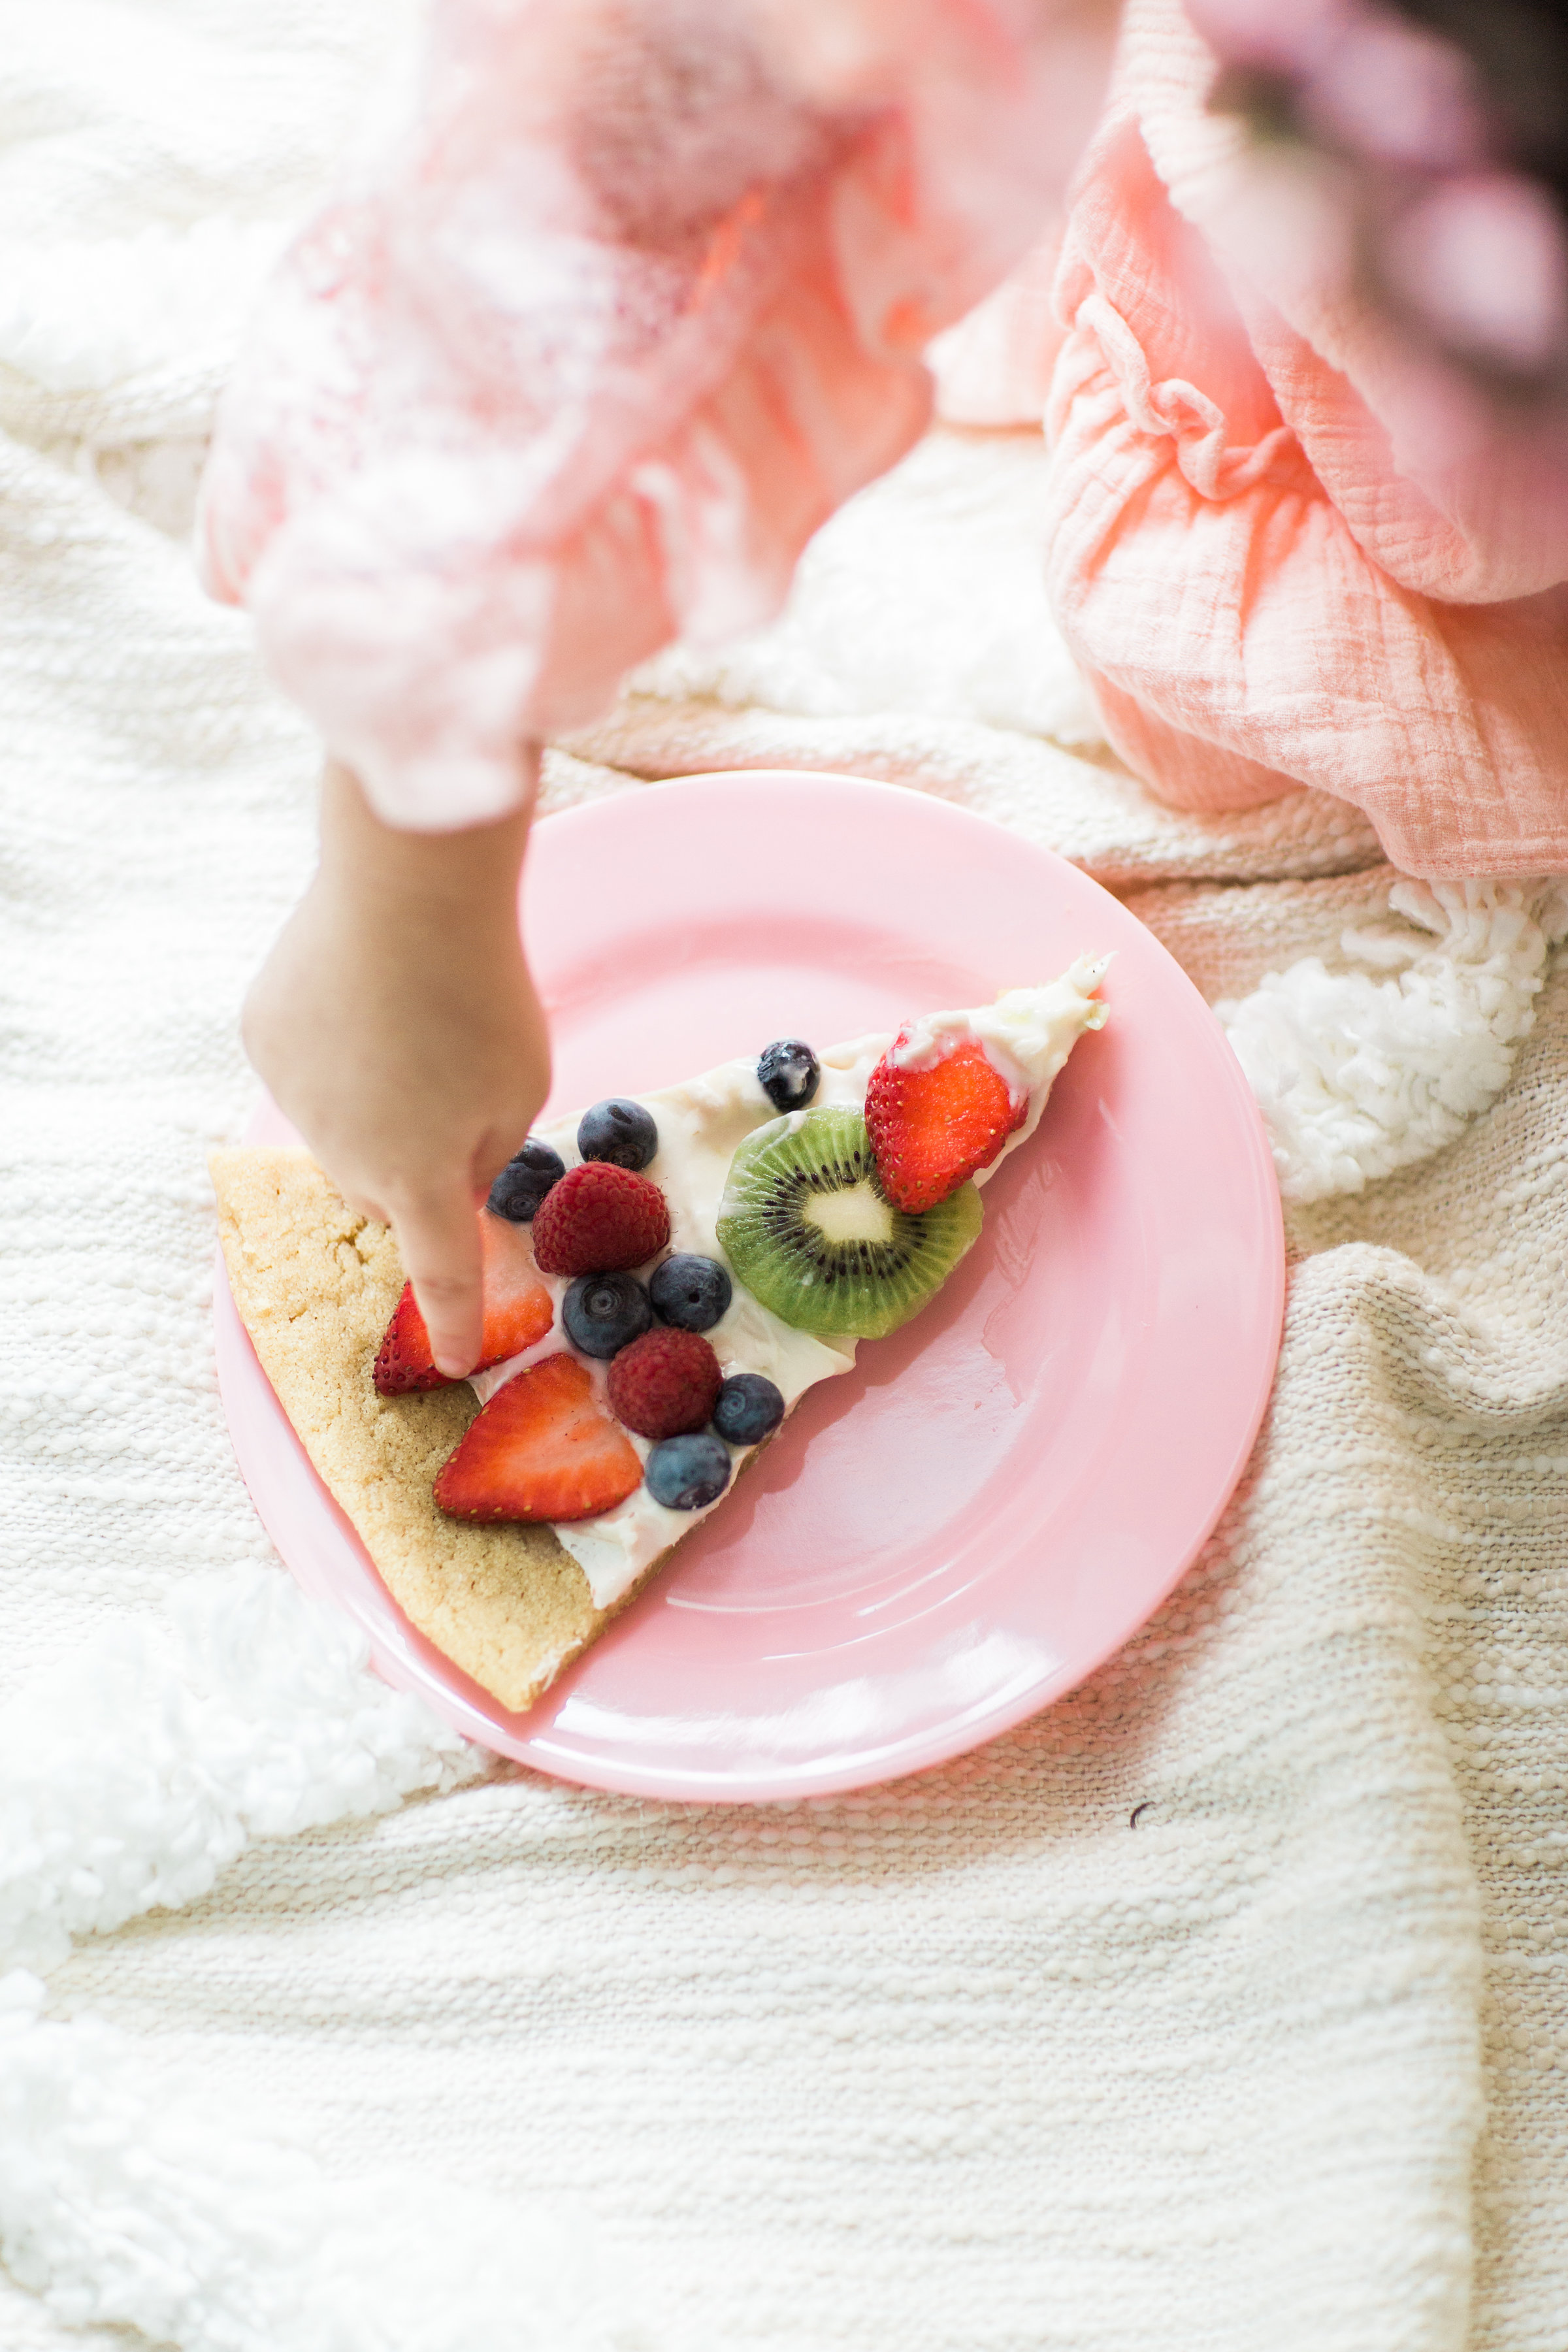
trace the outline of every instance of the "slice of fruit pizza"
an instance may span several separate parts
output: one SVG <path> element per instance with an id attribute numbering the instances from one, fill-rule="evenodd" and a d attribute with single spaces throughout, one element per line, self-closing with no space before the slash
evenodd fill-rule
<path id="1" fill-rule="evenodd" d="M 992 1005 L 930 1015 L 823 1052 L 789 1038 L 674 1087 L 607 1101 L 538 1130 L 500 1176 L 480 1213 L 485 1304 L 481 1365 L 468 1381 L 448 1382 L 435 1370 L 424 1324 L 386 1230 L 351 1213 L 304 1150 L 253 1147 L 213 1155 L 222 1243 L 235 1302 L 286 1413 L 395 1598 L 418 1629 L 509 1708 L 526 1708 L 727 1492 L 737 1472 L 815 1382 L 851 1368 L 859 1340 L 883 1337 L 920 1311 L 981 1234 L 980 1184 L 1035 1131 L 1052 1084 L 1079 1035 L 1102 1024 L 1102 961 L 1082 958 L 1053 984 L 1005 992 Z"/>

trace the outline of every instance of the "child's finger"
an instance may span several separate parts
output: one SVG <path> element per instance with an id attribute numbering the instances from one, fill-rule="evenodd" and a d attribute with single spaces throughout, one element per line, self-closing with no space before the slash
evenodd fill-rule
<path id="1" fill-rule="evenodd" d="M 461 1378 L 472 1370 L 481 1352 L 482 1308 L 480 1244 L 474 1202 L 467 1187 L 460 1182 L 449 1192 L 427 1195 L 405 1206 L 394 1221 L 399 1252 L 426 1327 L 436 1367 L 449 1378 Z"/>

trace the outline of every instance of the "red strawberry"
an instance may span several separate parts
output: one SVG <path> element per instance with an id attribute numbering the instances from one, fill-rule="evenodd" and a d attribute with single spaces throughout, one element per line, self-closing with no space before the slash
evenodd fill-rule
<path id="1" fill-rule="evenodd" d="M 658 1186 L 646 1176 L 606 1161 L 590 1160 L 570 1170 L 547 1193 L 531 1224 L 533 1256 L 542 1272 L 565 1276 L 628 1270 L 646 1262 L 668 1244 L 670 1229 L 668 1205 Z"/>
<path id="2" fill-rule="evenodd" d="M 521 1371 L 504 1384 L 480 1411 L 437 1477 L 433 1493 L 441 1510 L 468 1520 L 569 1521 L 595 1517 L 622 1503 L 642 1481 L 642 1465 L 633 1446 L 599 1406 L 587 1367 L 570 1356 L 557 1353 Z"/>
<path id="3" fill-rule="evenodd" d="M 870 1075 L 864 1112 L 884 1190 L 894 1205 L 916 1213 L 934 1206 L 995 1158 L 1008 1134 L 1023 1123 L 1028 1109 L 1027 1095 L 1017 1100 L 975 1040 L 958 1043 L 929 1068 L 905 1068 L 886 1055 Z M 908 1031 L 901 1031 L 893 1051 L 906 1041 Z"/>
<path id="4" fill-rule="evenodd" d="M 483 1211 L 479 1217 L 482 1251 L 483 1326 L 479 1370 L 498 1363 L 534 1344 L 549 1331 L 554 1316 L 549 1291 L 539 1281 L 524 1229 Z M 409 1284 L 405 1285 L 385 1334 L 374 1370 L 374 1385 L 381 1394 L 393 1395 L 451 1384 L 434 1366 L 426 1327 Z"/>
<path id="5" fill-rule="evenodd" d="M 658 1327 L 628 1344 L 613 1358 L 608 1373 L 608 1396 L 612 1408 L 626 1427 L 656 1441 L 700 1430 L 709 1423 L 723 1379 L 714 1349 L 701 1335 L 683 1328 Z"/>

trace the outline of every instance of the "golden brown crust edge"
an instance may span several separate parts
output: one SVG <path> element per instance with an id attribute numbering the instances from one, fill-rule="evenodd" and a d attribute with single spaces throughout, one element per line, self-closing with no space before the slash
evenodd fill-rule
<path id="1" fill-rule="evenodd" d="M 405 1279 L 390 1231 L 350 1211 L 305 1150 L 246 1146 L 215 1152 L 209 1162 L 217 1203 L 220 1241 L 235 1303 L 269 1381 L 313 1465 L 357 1530 L 386 1587 L 407 1617 L 443 1654 L 511 1711 L 524 1711 L 661 1567 L 668 1551 L 609 1612 L 595 1609 L 582 1570 L 548 1527 L 467 1525 L 439 1513 L 431 1496 L 436 1474 L 478 1410 L 468 1384 L 387 1400 L 374 1389 L 372 1364 Z"/>

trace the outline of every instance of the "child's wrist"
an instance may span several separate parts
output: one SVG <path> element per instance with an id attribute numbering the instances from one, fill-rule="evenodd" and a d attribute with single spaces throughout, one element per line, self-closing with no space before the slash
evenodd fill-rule
<path id="1" fill-rule="evenodd" d="M 464 929 L 499 919 L 515 927 L 517 887 L 530 820 L 531 804 L 489 824 L 448 833 L 415 832 L 388 825 L 376 814 L 353 774 L 336 762 L 329 762 L 322 777 L 320 877 L 334 897 L 353 906 L 442 929 L 457 916 Z"/>

